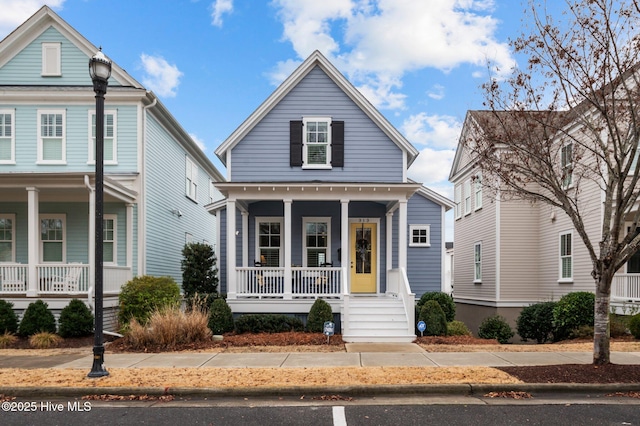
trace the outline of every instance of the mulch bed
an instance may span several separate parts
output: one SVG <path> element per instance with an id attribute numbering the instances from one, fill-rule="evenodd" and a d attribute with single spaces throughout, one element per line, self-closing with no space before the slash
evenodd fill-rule
<path id="1" fill-rule="evenodd" d="M 499 367 L 497 368 L 521 380 L 526 383 L 603 383 L 607 384 L 616 383 L 640 383 L 640 365 L 630 365 L 610 364 L 601 366 L 597 366 L 590 364 L 569 364 L 567 365 L 535 366 L 511 367 Z"/>

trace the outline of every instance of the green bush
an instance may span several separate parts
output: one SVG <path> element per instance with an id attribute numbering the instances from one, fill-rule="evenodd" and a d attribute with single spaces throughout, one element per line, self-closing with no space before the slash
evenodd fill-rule
<path id="1" fill-rule="evenodd" d="M 327 321 L 333 321 L 333 315 L 331 306 L 327 302 L 322 299 L 316 299 L 316 300 L 310 309 L 307 320 L 307 331 L 312 332 L 324 332 L 324 323 Z"/>
<path id="2" fill-rule="evenodd" d="M 90 335 L 93 333 L 94 325 L 94 318 L 87 305 L 78 299 L 73 299 L 61 312 L 59 319 L 59 335 L 64 338 L 71 337 L 80 337 Z"/>
<path id="3" fill-rule="evenodd" d="M 528 339 L 534 339 L 539 345 L 552 339 L 554 330 L 553 321 L 553 312 L 556 302 L 543 302 L 531 305 L 527 307 L 523 308 L 516 322 L 516 330 L 525 343 Z"/>
<path id="4" fill-rule="evenodd" d="M 636 339 L 640 339 L 640 314 L 635 314 L 637 315 L 632 316 L 630 320 L 629 321 L 629 329 L 631 333 Z"/>
<path id="5" fill-rule="evenodd" d="M 225 299 L 221 298 L 216 298 L 211 305 L 209 314 L 208 327 L 215 335 L 220 335 L 234 330 L 234 321 L 232 312 Z"/>
<path id="6" fill-rule="evenodd" d="M 304 331 L 304 326 L 302 321 L 297 318 L 281 314 L 247 314 L 241 316 L 236 320 L 235 325 L 237 333 L 258 333 L 263 332 L 272 333 L 292 331 Z"/>
<path id="7" fill-rule="evenodd" d="M 480 325 L 478 336 L 484 339 L 496 339 L 499 343 L 504 344 L 508 342 L 515 334 L 507 322 L 505 318 L 499 315 L 494 315 L 484 319 Z"/>
<path id="8" fill-rule="evenodd" d="M 436 300 L 427 300 L 421 308 L 418 319 L 425 322 L 426 327 L 423 334 L 427 336 L 442 336 L 447 334 L 447 323 L 445 314 L 439 304 Z"/>
<path id="9" fill-rule="evenodd" d="M 125 328 L 131 319 L 134 318 L 142 325 L 146 324 L 151 314 L 155 310 L 159 310 L 165 307 L 178 306 L 181 302 L 179 285 L 170 277 L 139 276 L 134 278 L 125 284 L 122 288 L 119 297 L 119 310 L 118 317 L 121 328 Z"/>
<path id="10" fill-rule="evenodd" d="M 454 336 L 471 336 L 472 334 L 466 325 L 461 321 L 455 320 L 447 323 L 447 335 Z"/>
<path id="11" fill-rule="evenodd" d="M 10 333 L 15 334 L 18 329 L 18 318 L 13 309 L 13 304 L 4 300 L 0 299 L 0 334 Z"/>
<path id="12" fill-rule="evenodd" d="M 623 337 L 628 335 L 628 323 L 629 317 L 625 316 L 618 315 L 611 313 L 609 314 L 610 328 L 610 337 Z"/>
<path id="13" fill-rule="evenodd" d="M 217 291 L 218 281 L 216 263 L 216 258 L 213 249 L 210 245 L 202 243 L 192 243 L 184 246 L 182 252 L 183 258 L 181 262 L 182 278 L 182 288 L 184 292 L 185 298 L 189 301 L 197 295 L 212 299 Z"/>
<path id="14" fill-rule="evenodd" d="M 594 323 L 594 316 L 595 294 L 588 292 L 573 292 L 565 295 L 557 302 L 553 310 L 554 340 L 558 341 L 570 337 L 572 331 L 576 330 L 582 326 L 588 326 L 593 327 Z"/>
<path id="15" fill-rule="evenodd" d="M 423 294 L 417 303 L 418 313 L 422 308 L 422 307 L 427 301 L 432 300 L 436 300 L 444 312 L 446 317 L 446 321 L 449 322 L 453 321 L 455 318 L 455 309 L 456 311 L 455 303 L 452 296 L 446 293 L 442 292 L 428 292 Z"/>
<path id="16" fill-rule="evenodd" d="M 33 335 L 37 333 L 43 332 L 56 333 L 56 324 L 54 316 L 48 308 L 48 304 L 40 300 L 38 300 L 29 304 L 20 323 L 18 333 L 21 336 L 25 337 Z"/>

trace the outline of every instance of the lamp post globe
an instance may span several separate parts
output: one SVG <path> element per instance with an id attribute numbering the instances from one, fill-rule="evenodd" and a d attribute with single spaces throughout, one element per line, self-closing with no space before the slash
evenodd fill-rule
<path id="1" fill-rule="evenodd" d="M 107 90 L 108 80 L 111 74 L 111 61 L 102 53 L 101 48 L 89 61 L 89 73 L 92 80 L 96 99 L 95 124 L 96 128 L 95 139 L 96 143 L 95 150 L 95 259 L 95 282 L 94 286 L 95 298 L 95 325 L 94 332 L 93 365 L 88 377 L 96 378 L 110 375 L 104 366 L 103 321 L 103 227 L 104 205 L 104 96 Z"/>

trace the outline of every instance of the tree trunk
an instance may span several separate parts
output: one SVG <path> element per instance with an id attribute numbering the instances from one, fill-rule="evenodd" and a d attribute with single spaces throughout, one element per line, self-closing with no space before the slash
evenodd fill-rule
<path id="1" fill-rule="evenodd" d="M 603 273 L 596 283 L 595 309 L 594 316 L 594 342 L 593 365 L 604 365 L 610 363 L 610 330 L 609 317 L 610 295 L 611 285 L 613 277 L 613 273 Z"/>

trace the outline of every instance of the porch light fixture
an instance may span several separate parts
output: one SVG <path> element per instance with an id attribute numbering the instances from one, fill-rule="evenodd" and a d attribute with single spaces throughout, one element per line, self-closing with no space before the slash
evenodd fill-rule
<path id="1" fill-rule="evenodd" d="M 104 367 L 103 321 L 103 223 L 104 207 L 103 203 L 104 197 L 104 96 L 107 90 L 108 80 L 111 74 L 111 61 L 102 53 L 101 49 L 89 60 L 89 73 L 92 80 L 96 103 L 96 142 L 95 151 L 96 155 L 95 166 L 95 289 L 95 322 L 93 356 L 93 366 L 87 377 L 94 378 L 106 376 L 110 374 Z"/>

